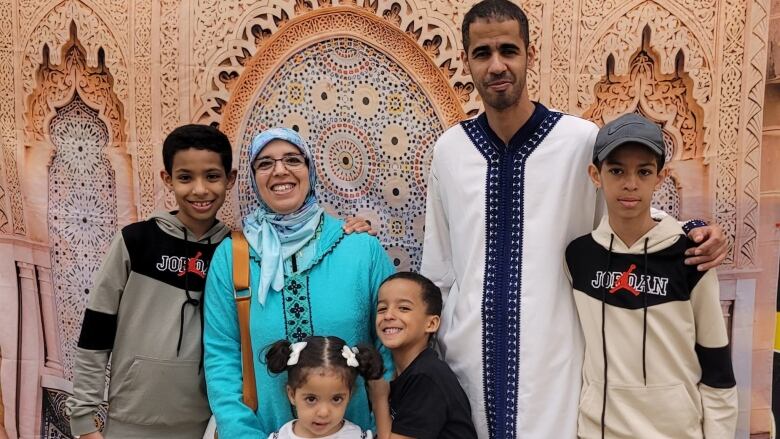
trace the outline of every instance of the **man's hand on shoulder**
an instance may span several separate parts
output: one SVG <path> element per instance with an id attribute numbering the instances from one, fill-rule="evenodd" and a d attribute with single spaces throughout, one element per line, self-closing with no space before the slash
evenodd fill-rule
<path id="1" fill-rule="evenodd" d="M 718 266 L 724 261 L 728 252 L 729 245 L 727 241 L 723 230 L 718 224 L 698 227 L 689 231 L 687 237 L 698 245 L 687 250 L 685 262 L 688 265 L 696 265 L 699 271 L 705 271 Z"/>
<path id="2" fill-rule="evenodd" d="M 347 217 L 344 224 L 343 229 L 346 234 L 350 234 L 354 232 L 361 233 L 367 233 L 370 235 L 375 236 L 377 235 L 377 231 L 373 229 L 371 223 L 361 217 L 357 216 L 358 217 Z"/>

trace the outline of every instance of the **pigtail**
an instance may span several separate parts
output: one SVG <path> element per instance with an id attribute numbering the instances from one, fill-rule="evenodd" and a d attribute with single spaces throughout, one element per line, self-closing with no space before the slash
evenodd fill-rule
<path id="1" fill-rule="evenodd" d="M 268 347 L 265 357 L 266 359 L 268 370 L 273 373 L 280 373 L 285 371 L 288 367 L 287 363 L 291 353 L 291 343 L 287 340 L 279 340 Z"/>
<path id="2" fill-rule="evenodd" d="M 361 344 L 356 347 L 355 355 L 358 361 L 357 371 L 365 380 L 373 380 L 382 378 L 384 371 L 384 366 L 382 357 L 376 348 L 369 344 Z"/>

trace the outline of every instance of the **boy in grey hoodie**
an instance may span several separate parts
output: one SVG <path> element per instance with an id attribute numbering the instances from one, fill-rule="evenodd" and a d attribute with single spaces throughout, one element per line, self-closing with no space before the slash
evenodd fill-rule
<path id="1" fill-rule="evenodd" d="M 230 230 L 215 218 L 236 178 L 236 171 L 232 167 L 232 149 L 226 136 L 213 127 L 202 125 L 184 125 L 170 133 L 163 143 L 164 170 L 160 173 L 166 187 L 174 193 L 179 211 L 154 213 L 150 219 L 129 225 L 116 235 L 91 290 L 76 353 L 73 396 L 67 400 L 72 433 L 84 439 L 145 438 L 193 439 L 202 437 L 211 414 L 206 397 L 202 360 L 202 293 L 208 268 L 213 252 Z M 109 413 L 104 432 L 98 431 L 95 415 L 105 393 L 105 373 L 110 356 L 111 360 L 111 377 L 108 390 Z"/>
<path id="2" fill-rule="evenodd" d="M 572 280 L 575 300 L 586 343 L 577 437 L 583 438 L 700 439 L 734 438 L 737 416 L 737 395 L 725 325 L 720 309 L 718 280 L 714 270 L 700 271 L 683 263 L 686 249 L 694 246 L 674 219 L 669 216 L 657 223 L 650 215 L 650 204 L 654 189 L 664 180 L 664 144 L 660 126 L 638 115 L 629 113 L 605 125 L 598 133 L 589 172 L 594 184 L 604 191 L 608 213 L 596 230 L 573 241 L 566 250 L 566 266 Z"/>

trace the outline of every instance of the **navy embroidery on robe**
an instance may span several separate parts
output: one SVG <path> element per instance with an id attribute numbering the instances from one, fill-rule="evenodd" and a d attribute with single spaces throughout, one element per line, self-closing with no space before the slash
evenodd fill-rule
<path id="1" fill-rule="evenodd" d="M 491 438 L 516 439 L 520 326 L 521 308 L 520 294 L 522 282 L 521 271 L 525 166 L 526 160 L 561 118 L 561 113 L 548 111 L 542 104 L 536 104 L 536 109 L 527 123 L 516 133 L 507 146 L 489 129 L 484 112 L 479 118 L 461 122 L 463 129 L 487 162 L 486 187 L 486 230 L 485 275 L 483 284 L 482 325 L 483 387 L 489 434 Z"/>

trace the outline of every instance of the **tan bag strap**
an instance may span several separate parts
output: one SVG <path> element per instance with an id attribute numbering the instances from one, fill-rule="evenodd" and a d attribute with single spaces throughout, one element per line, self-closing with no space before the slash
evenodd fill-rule
<path id="1" fill-rule="evenodd" d="M 249 289 L 249 244 L 241 231 L 233 231 L 231 235 L 232 239 L 234 296 L 237 310 L 240 331 L 242 366 L 242 388 L 243 402 L 255 412 L 258 405 L 250 331 L 249 322 L 251 297 L 251 293 L 239 297 L 238 292 Z"/>

